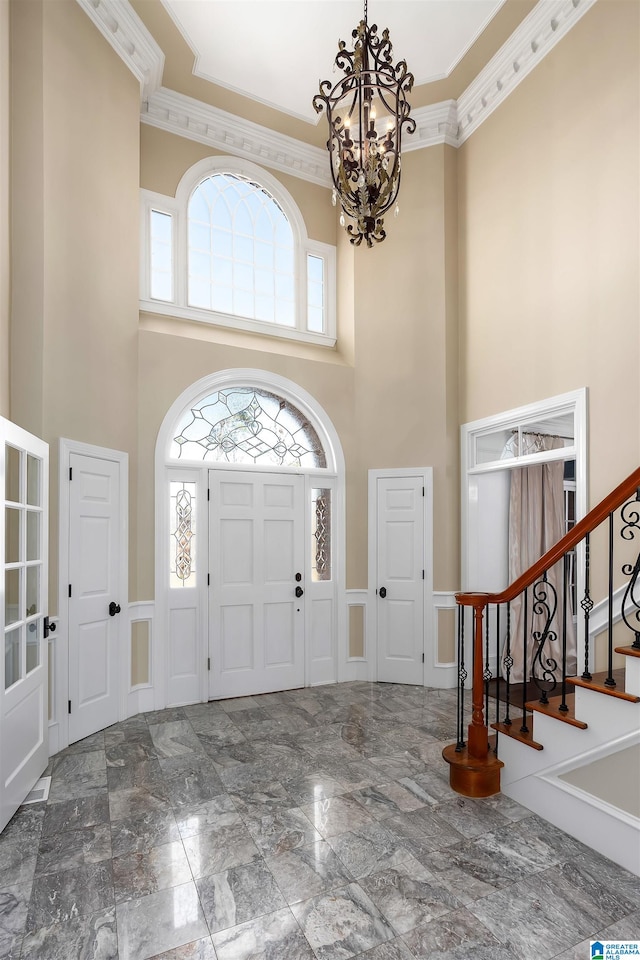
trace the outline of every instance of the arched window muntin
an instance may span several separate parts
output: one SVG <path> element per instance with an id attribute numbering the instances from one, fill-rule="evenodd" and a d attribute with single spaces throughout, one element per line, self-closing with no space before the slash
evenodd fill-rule
<path id="1" fill-rule="evenodd" d="M 282 183 L 258 165 L 235 157 L 209 157 L 188 168 L 179 184 L 174 198 L 141 189 L 141 310 L 288 339 L 295 339 L 333 347 L 336 341 L 336 246 L 309 239 L 300 209 Z M 265 241 L 267 215 L 276 229 L 271 263 L 266 262 L 269 246 Z M 161 292 L 152 295 L 154 280 L 160 271 L 164 279 Z M 190 214 L 191 208 L 200 215 L 191 227 Z M 214 200 L 215 212 L 210 207 L 207 225 L 205 208 Z M 229 202 L 228 190 L 236 193 L 236 203 Z M 223 227 L 225 223 L 238 228 L 233 234 Z M 219 196 L 214 196 L 216 186 L 224 188 Z M 217 279 L 213 279 L 212 267 L 217 265 Z M 197 234 L 200 240 L 190 248 Z M 205 243 L 205 227 L 210 236 Z M 254 219 L 252 237 L 250 223 Z"/>

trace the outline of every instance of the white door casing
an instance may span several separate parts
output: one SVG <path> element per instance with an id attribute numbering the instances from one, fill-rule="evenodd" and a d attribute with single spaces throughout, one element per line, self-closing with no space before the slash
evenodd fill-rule
<path id="1" fill-rule="evenodd" d="M 210 502 L 210 573 L 209 602 L 210 698 L 218 698 L 252 695 L 303 686 L 305 681 L 305 638 L 304 477 L 293 474 L 210 470 L 209 475 Z"/>
<path id="2" fill-rule="evenodd" d="M 4 655 L 0 675 L 0 830 L 4 828 L 46 767 L 48 755 L 48 653 L 45 629 L 48 595 L 48 444 L 0 417 L 0 477 L 4 500 L 0 525 L 0 539 L 4 568 L 0 589 L 0 614 L 2 625 Z"/>
<path id="3" fill-rule="evenodd" d="M 431 557 L 431 470 L 425 468 L 417 470 L 370 471 L 370 585 L 374 593 L 377 646 L 377 679 L 382 682 L 423 684 L 425 673 L 426 632 L 424 624 L 432 622 L 427 615 L 431 608 L 432 586 Z"/>
<path id="4" fill-rule="evenodd" d="M 130 683 L 130 664 L 128 606 L 128 457 L 126 453 L 62 438 L 60 442 L 60 529 L 59 600 L 60 622 L 56 717 L 58 750 L 126 717 Z M 116 611 L 112 616 L 108 607 L 113 601 Z"/>

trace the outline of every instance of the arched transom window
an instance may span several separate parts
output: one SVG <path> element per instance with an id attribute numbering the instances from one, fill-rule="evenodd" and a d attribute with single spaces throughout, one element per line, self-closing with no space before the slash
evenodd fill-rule
<path id="1" fill-rule="evenodd" d="M 335 342 L 335 247 L 309 238 L 301 211 L 281 182 L 256 165 L 230 157 L 212 157 L 199 162 L 184 174 L 174 198 L 142 190 L 142 238 L 141 309 L 148 312 L 238 328 L 247 331 L 332 346 Z"/>
<path id="2" fill-rule="evenodd" d="M 275 199 L 261 186 L 245 178 L 230 174 L 216 174 L 201 181 L 194 190 L 189 203 L 188 247 L 189 251 L 188 298 L 189 305 L 292 327 L 295 323 L 294 238 L 290 223 Z"/>
<path id="3" fill-rule="evenodd" d="M 171 459 L 182 459 L 273 466 L 323 468 L 327 466 L 326 456 L 317 432 L 303 413 L 288 400 L 264 389 L 252 386 L 236 386 L 220 390 L 208 396 L 186 412 L 178 423 L 170 448 Z"/>

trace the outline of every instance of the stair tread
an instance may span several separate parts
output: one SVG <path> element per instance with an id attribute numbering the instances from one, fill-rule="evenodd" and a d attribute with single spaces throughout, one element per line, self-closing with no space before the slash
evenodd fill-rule
<path id="1" fill-rule="evenodd" d="M 606 695 L 631 702 L 640 702 L 640 697 L 633 694 L 627 693 L 619 686 L 613 687 L 606 686 L 604 682 L 607 676 L 607 672 L 604 671 L 593 674 L 592 680 L 585 680 L 581 677 L 568 677 L 566 682 L 575 686 L 593 690 Z"/>
<path id="2" fill-rule="evenodd" d="M 565 703 L 568 709 L 565 713 L 559 709 L 562 703 L 562 697 L 560 696 L 549 698 L 548 703 L 542 703 L 538 700 L 525 703 L 526 709 L 544 714 L 560 721 L 582 729 L 587 729 L 589 725 L 585 722 L 577 719 L 575 715 L 575 693 L 566 694 Z"/>
<path id="3" fill-rule="evenodd" d="M 631 645 L 628 646 L 616 647 L 615 652 L 622 655 L 640 658 L 640 648 L 637 648 Z"/>
<path id="4" fill-rule="evenodd" d="M 502 722 L 492 723 L 491 728 L 506 736 L 519 741 L 530 747 L 539 751 L 543 749 L 543 745 L 534 740 L 531 731 L 525 733 L 520 730 L 520 726 L 522 719 L 521 717 L 514 717 L 510 726 Z"/>

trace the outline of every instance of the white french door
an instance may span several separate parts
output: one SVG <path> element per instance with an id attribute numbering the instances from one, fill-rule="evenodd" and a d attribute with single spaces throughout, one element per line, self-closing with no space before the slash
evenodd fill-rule
<path id="1" fill-rule="evenodd" d="M 0 539 L 4 568 L 1 587 L 0 612 L 4 642 L 4 653 L 0 678 L 0 830 L 4 828 L 45 769 L 48 758 L 48 663 L 45 619 L 47 611 L 48 491 L 48 444 L 0 417 L 0 480 L 2 484 L 4 504 L 0 521 Z"/>
<path id="2" fill-rule="evenodd" d="M 210 567 L 209 612 L 210 698 L 236 697 L 304 686 L 304 569 L 304 480 L 303 476 L 242 471 L 210 470 L 209 475 L 210 503 Z"/>
<path id="3" fill-rule="evenodd" d="M 73 743 L 118 721 L 119 680 L 118 676 L 121 617 L 121 607 L 126 605 L 126 598 L 122 595 L 121 554 L 126 545 L 121 543 L 121 462 L 115 460 L 75 453 L 69 455 L 70 476 L 69 487 L 69 590 L 68 610 L 69 636 L 69 742 Z"/>
<path id="4" fill-rule="evenodd" d="M 377 476 L 375 489 L 376 509 L 376 553 L 377 675 L 379 681 L 422 685 L 424 674 L 424 657 L 425 511 L 424 476 L 394 476 Z"/>

